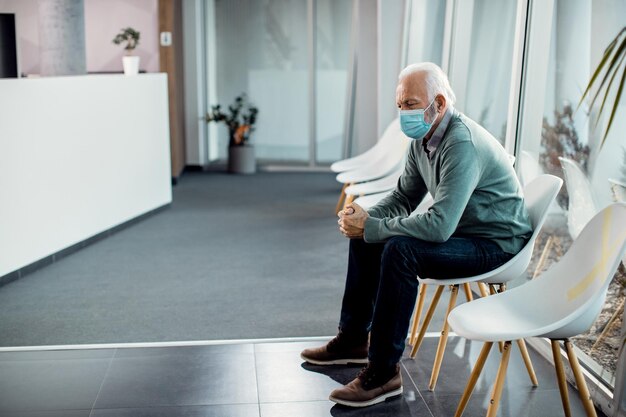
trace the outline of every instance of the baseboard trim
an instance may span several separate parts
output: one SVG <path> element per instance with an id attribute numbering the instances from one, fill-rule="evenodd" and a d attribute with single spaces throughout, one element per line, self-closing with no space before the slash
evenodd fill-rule
<path id="1" fill-rule="evenodd" d="M 172 203 L 167 203 L 127 221 L 97 234 L 86 239 L 31 263 L 0 277 L 0 287 L 15 281 L 29 274 L 45 267 L 96 242 L 106 238 L 141 221 L 158 213 L 168 208 Z"/>

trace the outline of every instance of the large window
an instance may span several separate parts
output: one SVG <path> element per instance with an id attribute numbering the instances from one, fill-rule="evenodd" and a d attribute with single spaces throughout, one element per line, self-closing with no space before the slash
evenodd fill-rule
<path id="1" fill-rule="evenodd" d="M 352 0 L 316 0 L 316 26 L 315 37 L 316 53 L 315 84 L 316 106 L 316 161 L 322 163 L 330 163 L 342 158 L 345 123 L 351 47 L 350 43 L 352 6 Z"/>
<path id="2" fill-rule="evenodd" d="M 542 253 L 546 255 L 543 264 L 536 265 L 539 270 L 545 269 L 566 251 L 591 216 L 614 200 L 625 199 L 624 189 L 618 184 L 626 182 L 626 136 L 626 106 L 623 100 L 610 133 L 603 146 L 599 145 L 609 116 L 606 110 L 595 125 L 601 99 L 592 108 L 588 100 L 577 106 L 586 85 L 608 44 L 626 23 L 626 2 L 617 2 L 578 0 L 557 0 L 532 3 L 529 40 L 526 50 L 526 82 L 522 97 L 523 102 L 518 149 L 518 170 L 524 183 L 544 171 L 564 178 L 565 184 L 538 240 L 536 251 L 536 262 Z M 584 354 L 584 360 L 608 385 L 613 385 L 620 344 L 620 334 L 626 276 L 622 265 L 611 283 L 605 307 L 601 315 L 589 333 L 576 338 L 574 343 Z"/>
<path id="3" fill-rule="evenodd" d="M 441 66 L 442 62 L 443 45 L 444 39 L 445 21 L 446 1 L 442 0 L 431 1 L 425 0 L 407 0 L 407 13 L 408 27 L 406 35 L 406 49 L 404 52 L 403 65 L 425 61 L 429 61 Z"/>
<path id="4" fill-rule="evenodd" d="M 476 0 L 465 2 L 458 2 L 454 15 L 452 43 L 450 50 L 450 61 L 449 70 L 452 86 L 457 96 L 457 108 L 482 125 L 503 144 L 504 144 L 507 121 L 513 57 L 517 0 Z"/>

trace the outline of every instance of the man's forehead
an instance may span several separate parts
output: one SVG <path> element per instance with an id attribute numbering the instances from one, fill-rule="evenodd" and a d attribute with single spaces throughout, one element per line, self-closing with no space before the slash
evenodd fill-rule
<path id="1" fill-rule="evenodd" d="M 416 76 L 421 74 L 416 73 L 408 75 L 399 81 L 396 91 L 398 97 L 405 100 L 409 98 L 413 98 L 418 99 L 425 91 L 425 84 L 422 82 L 424 77 Z"/>

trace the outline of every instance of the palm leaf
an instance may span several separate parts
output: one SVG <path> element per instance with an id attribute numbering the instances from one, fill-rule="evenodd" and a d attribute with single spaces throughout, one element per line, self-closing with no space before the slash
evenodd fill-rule
<path id="1" fill-rule="evenodd" d="M 626 28 L 624 28 L 609 45 L 605 50 L 602 58 L 600 62 L 596 68 L 579 102 L 578 107 L 580 106 L 594 84 L 598 76 L 601 72 L 608 59 L 611 55 L 614 48 L 617 43 L 617 40 L 621 34 Z"/>
<path id="2" fill-rule="evenodd" d="M 626 57 L 626 54 L 623 54 L 621 57 L 619 62 L 612 75 L 604 95 L 601 106 L 598 113 L 598 117 L 596 119 L 596 127 L 600 119 L 599 115 L 602 114 L 605 105 L 608 97 L 609 97 L 609 90 L 610 90 L 616 75 L 620 72 L 618 70 L 621 65 Z"/>
<path id="3" fill-rule="evenodd" d="M 619 88 L 618 88 L 615 100 L 614 99 L 613 107 L 605 133 L 601 141 L 600 146 L 601 148 L 605 141 L 611 126 L 620 101 L 624 86 L 626 79 L 626 69 L 625 69 L 622 76 Z"/>
<path id="4" fill-rule="evenodd" d="M 589 97 L 591 89 L 596 85 L 600 75 L 604 72 L 602 79 L 592 97 L 589 107 L 592 108 L 601 91 L 609 80 L 604 91 L 604 96 L 598 114 L 596 125 L 599 121 L 612 88 L 616 75 L 622 74 L 618 89 L 613 102 L 611 112 L 607 126 L 603 136 L 600 142 L 600 148 L 602 147 L 608 135 L 610 129 L 620 101 L 626 79 L 626 66 L 622 66 L 626 55 L 626 36 L 622 39 L 622 35 L 626 33 L 626 26 L 624 26 L 606 48 L 600 62 L 594 71 L 580 99 L 577 109 L 580 107 L 585 98 Z"/>
<path id="5" fill-rule="evenodd" d="M 596 92 L 591 102 L 589 107 L 592 108 L 600 92 L 603 88 L 606 81 L 611 73 L 617 71 L 619 67 L 616 63 L 626 51 L 626 37 L 617 49 L 611 61 L 608 66 L 607 70 L 604 75 L 602 81 L 598 87 Z M 606 92 L 608 95 L 609 88 L 607 88 Z"/>

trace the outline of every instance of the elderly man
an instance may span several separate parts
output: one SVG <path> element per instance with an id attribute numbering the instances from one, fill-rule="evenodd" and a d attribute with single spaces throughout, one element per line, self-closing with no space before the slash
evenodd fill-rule
<path id="1" fill-rule="evenodd" d="M 348 406 L 360 407 L 375 404 L 402 393 L 402 382 L 399 366 L 418 289 L 417 276 L 442 279 L 480 274 L 499 267 L 522 249 L 532 232 L 521 189 L 507 154 L 497 140 L 482 127 L 453 108 L 455 97 L 445 73 L 432 62 L 409 65 L 400 73 L 396 97 L 402 131 L 412 139 L 404 171 L 392 193 L 367 212 L 356 204 L 348 205 L 339 215 L 339 227 L 342 234 L 350 239 L 349 262 L 338 335 L 323 347 L 305 350 L 300 354 L 304 360 L 315 365 L 362 363 L 367 365 L 351 383 L 331 393 L 330 400 Z M 428 191 L 434 197 L 434 203 L 425 214 L 412 213 Z"/>

